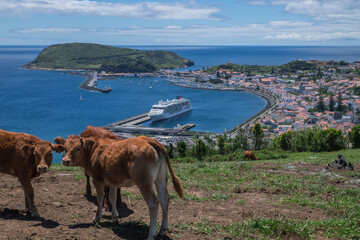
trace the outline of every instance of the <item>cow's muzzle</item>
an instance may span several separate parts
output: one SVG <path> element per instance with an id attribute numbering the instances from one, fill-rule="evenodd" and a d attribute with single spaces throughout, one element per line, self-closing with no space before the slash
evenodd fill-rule
<path id="1" fill-rule="evenodd" d="M 37 171 L 40 173 L 46 173 L 48 169 L 48 166 L 44 165 L 39 166 L 37 167 Z"/>
<path id="2" fill-rule="evenodd" d="M 62 159 L 62 164 L 66 166 L 71 166 L 71 161 L 67 159 Z"/>

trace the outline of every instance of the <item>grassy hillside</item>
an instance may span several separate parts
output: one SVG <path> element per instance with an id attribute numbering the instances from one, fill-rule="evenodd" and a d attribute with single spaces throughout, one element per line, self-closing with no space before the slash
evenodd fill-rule
<path id="1" fill-rule="evenodd" d="M 162 68 L 177 68 L 194 65 L 193 62 L 187 59 L 181 57 L 175 53 L 167 51 L 142 51 L 134 49 L 113 47 L 104 45 L 84 43 L 69 43 L 65 44 L 52 45 L 46 48 L 39 54 L 35 60 L 23 66 L 24 68 L 37 69 L 45 68 L 52 69 L 69 69 L 74 70 L 78 69 L 93 70 L 112 72 L 130 72 L 134 73 L 147 72 L 154 72 Z"/>
<path id="2" fill-rule="evenodd" d="M 292 61 L 286 64 L 280 65 L 263 65 L 265 66 L 259 65 L 241 65 L 230 63 L 214 66 L 209 67 L 204 71 L 210 73 L 215 73 L 220 69 L 224 70 L 228 70 L 231 72 L 240 72 L 244 73 L 248 75 L 261 74 L 266 74 L 289 73 L 294 73 L 298 70 L 307 71 L 316 71 L 316 64 L 300 60 L 295 60 L 297 61 Z"/>

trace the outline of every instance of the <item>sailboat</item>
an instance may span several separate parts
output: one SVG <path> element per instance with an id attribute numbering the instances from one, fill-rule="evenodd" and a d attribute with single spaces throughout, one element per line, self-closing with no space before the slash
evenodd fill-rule
<path id="1" fill-rule="evenodd" d="M 80 97 L 79 101 L 83 101 L 85 99 L 83 99 L 81 94 L 80 93 Z"/>

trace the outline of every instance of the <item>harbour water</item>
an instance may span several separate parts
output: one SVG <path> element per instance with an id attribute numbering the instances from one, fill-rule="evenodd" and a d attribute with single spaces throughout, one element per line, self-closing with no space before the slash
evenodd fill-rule
<path id="1" fill-rule="evenodd" d="M 47 140 L 51 140 L 55 137 L 81 133 L 87 125 L 101 126 L 149 111 L 152 105 L 161 100 L 170 99 L 179 94 L 191 100 L 193 111 L 171 119 L 155 123 L 146 124 L 155 127 L 174 127 L 178 124 L 196 123 L 195 131 L 204 131 L 220 133 L 231 129 L 263 109 L 266 104 L 265 100 L 257 96 L 242 92 L 233 92 L 211 91 L 183 88 L 171 85 L 162 78 L 122 78 L 114 80 L 98 81 L 98 87 L 103 88 L 110 85 L 112 89 L 111 93 L 107 94 L 85 91 L 78 87 L 85 78 L 56 71 L 42 71 L 21 69 L 22 65 L 27 63 L 34 59 L 45 46 L 0 46 L 0 128 L 5 130 L 19 132 L 26 132 Z M 241 64 L 257 64 L 262 65 L 281 64 L 298 59 L 340 60 L 351 61 L 360 60 L 360 47 L 214 47 L 208 46 L 202 47 L 156 46 L 139 46 L 134 48 L 145 50 L 165 50 L 174 51 L 184 57 L 194 60 L 195 64 L 191 69 L 198 69 L 209 66 L 224 63 L 228 61 Z M 79 102 L 80 94 L 83 100 Z"/>

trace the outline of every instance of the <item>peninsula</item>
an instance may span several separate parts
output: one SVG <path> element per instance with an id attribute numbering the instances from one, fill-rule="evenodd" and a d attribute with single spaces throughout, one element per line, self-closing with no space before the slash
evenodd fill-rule
<path id="1" fill-rule="evenodd" d="M 134 49 L 114 47 L 105 45 L 85 43 L 68 43 L 64 44 L 51 45 L 42 50 L 35 60 L 23 66 L 23 68 L 29 69 L 50 70 L 66 70 L 73 71 L 80 70 L 103 71 L 110 73 L 148 73 L 155 72 L 161 69 L 169 69 L 185 67 L 194 65 L 193 61 L 181 57 L 174 52 L 164 51 L 143 51 Z"/>

